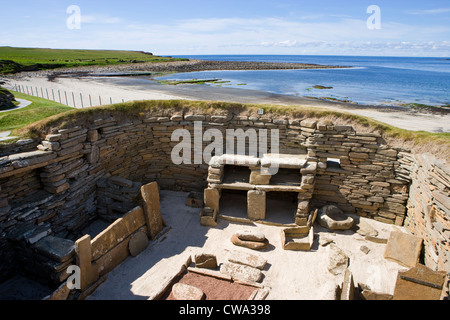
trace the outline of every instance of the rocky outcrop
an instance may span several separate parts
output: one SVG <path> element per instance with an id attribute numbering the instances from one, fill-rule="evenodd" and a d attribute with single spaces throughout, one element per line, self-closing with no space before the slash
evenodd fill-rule
<path id="1" fill-rule="evenodd" d="M 0 88 L 0 108 L 10 108 L 15 106 L 13 102 L 15 101 L 14 95 L 7 90 L 1 87 Z"/>

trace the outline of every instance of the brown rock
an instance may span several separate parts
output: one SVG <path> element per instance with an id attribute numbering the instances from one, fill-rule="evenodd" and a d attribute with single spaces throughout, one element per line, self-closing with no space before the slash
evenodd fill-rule
<path id="1" fill-rule="evenodd" d="M 266 193 L 267 192 L 263 191 L 252 190 L 248 192 L 248 218 L 252 220 L 264 220 L 266 216 Z"/>
<path id="2" fill-rule="evenodd" d="M 328 271 L 334 275 L 338 275 L 344 273 L 347 269 L 349 261 L 349 258 L 340 248 L 333 244 L 330 245 L 330 250 L 328 268 L 327 266 Z"/>
<path id="3" fill-rule="evenodd" d="M 217 268 L 218 264 L 217 263 L 217 259 L 215 255 L 211 254 L 199 253 L 201 254 L 196 254 L 195 257 L 194 262 L 195 260 L 195 266 L 198 268 L 213 269 Z"/>
<path id="4" fill-rule="evenodd" d="M 172 287 L 172 291 L 173 295 L 176 300 L 187 301 L 196 301 L 201 300 L 205 297 L 203 291 L 193 286 L 187 285 L 188 284 L 177 283 Z"/>
<path id="5" fill-rule="evenodd" d="M 417 264 L 417 266 L 406 271 L 399 271 L 398 274 L 394 294 L 394 300 L 439 300 L 441 296 L 446 276 L 446 272 L 444 271 L 437 272 L 432 270 L 421 264 Z"/>
<path id="6" fill-rule="evenodd" d="M 155 182 L 142 186 L 141 190 L 141 194 L 144 201 L 144 212 L 149 233 L 149 237 L 151 240 L 155 238 L 157 234 L 161 232 L 163 228 L 163 223 L 160 208 L 159 188 L 158 187 L 158 183 Z"/>
<path id="7" fill-rule="evenodd" d="M 328 229 L 333 230 L 348 230 L 352 228 L 354 222 L 353 218 L 345 215 L 338 207 L 331 205 L 327 205 L 322 208 L 319 212 L 318 217 L 318 221 L 321 226 Z"/>
<path id="8" fill-rule="evenodd" d="M 385 249 L 384 258 L 398 263 L 403 266 L 408 267 L 414 267 L 419 261 L 419 257 L 421 252 L 423 239 L 412 235 L 397 231 L 391 232 L 391 233 L 391 234 Z"/>
<path id="9" fill-rule="evenodd" d="M 255 250 L 262 250 L 267 248 L 269 244 L 268 240 L 267 239 L 263 242 L 249 241 L 245 241 L 240 239 L 235 235 L 233 235 L 231 239 L 231 241 L 234 245 L 243 247 Z"/>
<path id="10" fill-rule="evenodd" d="M 131 257 L 136 257 L 148 247 L 149 241 L 147 235 L 142 231 L 138 231 L 130 237 L 130 240 L 128 246 L 130 253 Z"/>
<path id="11" fill-rule="evenodd" d="M 229 255 L 228 261 L 253 267 L 258 269 L 263 270 L 267 263 L 267 260 L 259 256 L 250 253 L 238 251 L 233 251 L 230 256 Z"/>
<path id="12" fill-rule="evenodd" d="M 239 264 L 231 263 L 226 263 L 221 265 L 220 272 L 225 274 L 229 274 L 233 279 L 255 282 L 259 282 L 262 278 L 262 274 L 261 270 L 248 266 Z"/>
<path id="13" fill-rule="evenodd" d="M 209 207 L 213 209 L 218 211 L 219 209 L 220 198 L 220 194 L 218 190 L 216 189 L 205 189 L 204 194 L 204 203 L 205 207 Z"/>
<path id="14" fill-rule="evenodd" d="M 254 230 L 237 230 L 235 234 L 240 240 L 247 241 L 264 242 L 266 238 L 264 234 L 260 232 L 258 232 Z"/>

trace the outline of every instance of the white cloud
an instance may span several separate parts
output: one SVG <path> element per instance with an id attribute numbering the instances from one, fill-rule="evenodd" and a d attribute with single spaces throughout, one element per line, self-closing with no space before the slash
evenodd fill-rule
<path id="1" fill-rule="evenodd" d="M 121 18 L 108 16 L 108 15 L 101 14 L 93 15 L 87 15 L 81 14 L 81 23 L 90 24 L 118 24 L 123 22 L 125 21 Z"/>
<path id="2" fill-rule="evenodd" d="M 435 9 L 419 10 L 407 11 L 408 14 L 417 15 L 424 15 L 437 14 L 446 13 L 450 12 L 450 8 L 437 8 L 439 9 Z"/>
<path id="3" fill-rule="evenodd" d="M 156 54 L 174 55 L 191 54 L 337 54 L 412 55 L 448 55 L 450 44 L 440 39 L 447 39 L 450 27 L 431 26 L 426 28 L 419 26 L 382 21 L 381 30 L 368 30 L 365 20 L 344 18 L 332 21 L 314 20 L 303 20 L 275 17 L 256 19 L 230 18 L 185 19 L 165 24 L 143 23 L 126 21 L 116 17 L 94 14 L 83 16 L 81 30 L 54 30 L 48 35 L 39 34 L 39 39 L 31 38 L 22 33 L 15 37 L 8 37 L 14 41 L 9 46 L 20 42 L 35 46 L 63 47 L 68 48 L 141 50 L 150 51 Z"/>

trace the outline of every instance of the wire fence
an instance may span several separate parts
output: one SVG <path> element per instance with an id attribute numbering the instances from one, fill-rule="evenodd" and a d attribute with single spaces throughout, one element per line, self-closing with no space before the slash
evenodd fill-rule
<path id="1" fill-rule="evenodd" d="M 95 95 L 71 92 L 66 91 L 52 88 L 46 88 L 35 86 L 22 85 L 18 84 L 14 84 L 12 90 L 25 94 L 46 99 L 75 108 L 81 108 L 97 106 L 116 103 L 125 102 L 124 98 L 118 101 L 118 100 L 111 97 L 106 97 L 99 95 Z"/>

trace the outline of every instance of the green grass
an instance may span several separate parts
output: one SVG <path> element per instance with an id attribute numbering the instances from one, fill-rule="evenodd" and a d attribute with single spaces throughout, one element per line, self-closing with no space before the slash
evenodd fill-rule
<path id="1" fill-rule="evenodd" d="M 28 48 L 6 47 L 0 47 L 0 74 L 14 73 L 24 71 L 32 71 L 65 67 L 116 65 L 117 64 L 153 62 L 163 62 L 187 60 L 183 59 L 155 56 L 150 53 L 135 51 L 103 50 L 80 50 L 58 49 Z"/>
<path id="2" fill-rule="evenodd" d="M 194 79 L 190 79 L 188 80 L 161 80 L 157 81 L 161 84 L 170 85 L 193 84 L 197 84 L 214 83 L 226 83 L 223 81 L 220 80 L 222 79 L 210 79 L 202 80 Z"/>
<path id="3" fill-rule="evenodd" d="M 329 87 L 320 85 L 317 85 L 313 86 L 314 89 L 325 90 L 333 89 L 333 87 Z"/>
<path id="4" fill-rule="evenodd" d="M 41 120 L 60 113 L 75 109 L 74 108 L 41 98 L 31 96 L 17 92 L 11 91 L 16 98 L 25 99 L 31 101 L 32 104 L 24 108 L 0 113 L 0 131 L 7 131 L 19 129 L 37 121 Z"/>

